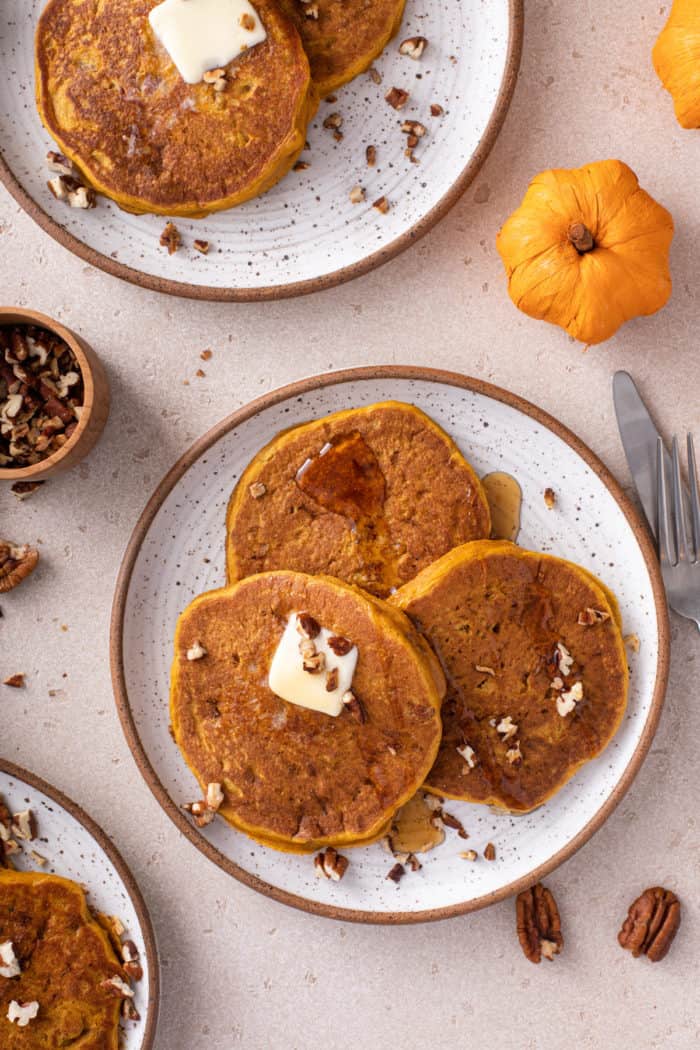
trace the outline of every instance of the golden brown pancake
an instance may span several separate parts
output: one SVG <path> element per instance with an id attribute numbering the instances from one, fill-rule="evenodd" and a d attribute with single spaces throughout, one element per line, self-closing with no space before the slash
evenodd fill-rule
<path id="1" fill-rule="evenodd" d="M 239 204 L 269 189 L 289 170 L 304 145 L 306 126 L 316 106 L 307 59 L 297 31 L 273 0 L 256 0 L 256 9 L 268 33 L 266 40 L 227 66 L 227 87 L 219 93 L 209 83 L 186 84 L 151 29 L 147 16 L 158 0 L 50 0 L 39 21 L 36 37 L 36 89 L 39 114 L 48 131 L 93 187 L 116 201 L 124 210 L 196 217 Z"/>
<path id="2" fill-rule="evenodd" d="M 280 6 L 296 24 L 310 61 L 313 79 L 321 96 L 327 94 L 366 70 L 400 28 L 406 0 L 316 0 L 308 3 L 303 0 L 279 0 Z M 317 9 L 318 18 L 309 17 L 312 9 Z"/>
<path id="3" fill-rule="evenodd" d="M 328 573 L 384 598 L 454 546 L 490 535 L 489 506 L 475 473 L 447 434 L 424 413 L 412 405 L 390 401 L 340 412 L 283 432 L 257 454 L 242 476 L 230 500 L 227 516 L 227 567 L 229 582 L 263 570 L 290 569 L 311 574 Z"/>
<path id="4" fill-rule="evenodd" d="M 75 1047 L 81 1050 L 117 1050 L 121 999 L 100 986 L 100 982 L 124 974 L 107 934 L 89 912 L 83 888 L 69 880 L 41 873 L 0 870 L 0 942 L 10 941 L 21 968 L 20 976 L 9 978 L 0 977 L 0 1046 L 5 1050 L 52 1050 L 59 1047 Z M 21 1003 L 39 1002 L 38 1015 L 23 1028 L 6 1018 L 11 1000 Z"/>
<path id="5" fill-rule="evenodd" d="M 345 845 L 380 834 L 396 809 L 414 793 L 433 763 L 441 735 L 439 711 L 445 680 L 434 656 L 403 613 L 330 577 L 312 577 L 290 571 L 255 575 L 233 586 L 198 596 L 178 619 L 171 679 L 171 718 L 175 739 L 204 792 L 208 783 L 221 783 L 226 799 L 219 812 L 235 827 L 277 849 L 309 850 L 328 845 Z M 280 699 L 269 688 L 267 671 L 290 615 L 306 611 L 324 627 L 357 645 L 358 657 L 352 688 L 364 711 L 365 721 L 357 720 L 346 707 L 336 718 Z M 187 652 L 198 642 L 207 652 L 203 658 L 188 661 Z"/>
<path id="6" fill-rule="evenodd" d="M 599 754 L 615 734 L 627 702 L 628 671 L 615 598 L 591 573 L 567 561 L 521 549 L 509 543 L 485 541 L 468 544 L 448 553 L 398 592 L 390 601 L 407 612 L 434 648 L 445 670 L 448 687 L 442 710 L 443 738 L 438 757 L 427 779 L 426 789 L 449 797 L 490 804 L 516 812 L 526 812 L 545 802 L 587 761 Z"/>

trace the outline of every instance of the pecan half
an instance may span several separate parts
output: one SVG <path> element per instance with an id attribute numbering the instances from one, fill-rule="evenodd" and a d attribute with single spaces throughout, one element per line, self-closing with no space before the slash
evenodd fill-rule
<path id="1" fill-rule="evenodd" d="M 516 902 L 516 925 L 519 942 L 527 959 L 538 965 L 543 957 L 551 961 L 555 955 L 560 953 L 563 943 L 560 918 L 556 903 L 550 891 L 541 884 L 541 882 L 517 895 Z"/>
<path id="2" fill-rule="evenodd" d="M 634 957 L 644 954 L 653 962 L 661 961 L 667 953 L 674 939 L 680 925 L 680 902 L 673 892 L 662 887 L 653 887 L 646 890 L 630 906 L 628 914 L 618 935 L 618 941 L 622 948 L 631 951 Z"/>
<path id="3" fill-rule="evenodd" d="M 0 593 L 8 592 L 18 585 L 35 569 L 39 559 L 39 554 L 37 550 L 27 545 L 17 546 L 0 539 Z"/>

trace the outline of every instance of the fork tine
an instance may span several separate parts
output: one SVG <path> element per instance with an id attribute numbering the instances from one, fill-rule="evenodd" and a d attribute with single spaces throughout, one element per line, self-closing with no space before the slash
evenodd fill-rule
<path id="1" fill-rule="evenodd" d="M 668 522 L 668 514 L 663 443 L 660 436 L 657 440 L 657 508 L 658 544 L 661 561 L 665 558 L 668 563 L 675 564 L 675 557 L 671 556 L 669 543 Z"/>
<path id="2" fill-rule="evenodd" d="M 691 520 L 695 561 L 700 561 L 700 497 L 698 485 L 698 476 L 696 459 L 692 433 L 687 434 L 688 467 L 690 488 Z"/>
<path id="3" fill-rule="evenodd" d="M 688 561 L 689 557 L 685 519 L 685 512 L 678 442 L 674 434 L 672 441 L 672 511 L 674 538 L 675 547 L 678 561 Z"/>

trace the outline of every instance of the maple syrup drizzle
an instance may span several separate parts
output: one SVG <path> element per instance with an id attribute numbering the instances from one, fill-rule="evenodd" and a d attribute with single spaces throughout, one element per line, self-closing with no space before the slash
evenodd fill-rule
<path id="1" fill-rule="evenodd" d="M 296 474 L 296 482 L 301 491 L 330 512 L 345 516 L 351 523 L 353 538 L 361 554 L 362 570 L 355 582 L 372 590 L 388 595 L 399 583 L 397 567 L 398 554 L 393 545 L 384 510 L 386 495 L 386 481 L 375 454 L 359 432 L 354 431 L 340 435 L 324 446 L 319 454 L 307 460 Z"/>
<path id="2" fill-rule="evenodd" d="M 515 542 L 520 530 L 522 498 L 522 490 L 516 479 L 505 472 L 494 472 L 483 477 L 481 483 L 485 491 L 491 512 L 492 527 L 491 532 L 491 539 L 500 539 Z"/>

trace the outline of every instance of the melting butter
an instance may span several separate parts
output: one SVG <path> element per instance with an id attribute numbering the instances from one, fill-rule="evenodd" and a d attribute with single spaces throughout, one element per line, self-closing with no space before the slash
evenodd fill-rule
<path id="1" fill-rule="evenodd" d="M 270 689 L 282 699 L 294 704 L 335 717 L 343 710 L 343 695 L 351 688 L 359 651 L 345 639 L 339 639 L 344 644 L 339 645 L 337 635 L 319 625 L 318 633 L 310 638 L 299 629 L 300 615 L 294 612 L 290 617 L 272 659 L 268 680 Z M 305 662 L 310 670 L 305 669 Z M 347 648 L 347 652 L 339 651 Z"/>
<path id="2" fill-rule="evenodd" d="M 445 834 L 438 820 L 435 806 L 438 801 L 420 791 L 398 811 L 393 820 L 389 835 L 389 842 L 392 852 L 397 854 L 406 853 L 425 853 L 444 842 Z"/>
<path id="3" fill-rule="evenodd" d="M 515 478 L 504 472 L 493 472 L 482 478 L 481 482 L 486 494 L 490 509 L 492 522 L 491 539 L 497 539 L 508 540 L 514 542 L 520 530 L 522 495 L 521 487 Z"/>
<path id="4" fill-rule="evenodd" d="M 264 41 L 268 35 L 255 9 L 248 0 L 165 0 L 150 11 L 149 21 L 157 38 L 166 50 L 186 83 L 195 84 L 202 80 L 206 72 L 226 66 L 244 51 Z"/>

